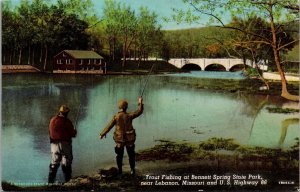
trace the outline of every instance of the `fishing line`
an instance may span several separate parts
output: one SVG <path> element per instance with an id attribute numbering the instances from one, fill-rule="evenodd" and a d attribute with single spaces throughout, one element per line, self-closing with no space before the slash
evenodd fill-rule
<path id="1" fill-rule="evenodd" d="M 137 72 L 139 81 L 139 90 L 143 89 L 142 88 L 142 80 L 141 75 L 139 71 L 139 69 L 140 65 L 138 64 Z M 139 60 L 139 62 L 140 62 L 140 61 Z"/>
<path id="2" fill-rule="evenodd" d="M 146 87 L 148 83 L 150 75 L 153 70 L 155 64 L 154 62 L 147 76 L 147 78 L 143 88 L 140 95 L 142 97 L 144 93 Z"/>
<path id="3" fill-rule="evenodd" d="M 75 126 L 74 126 L 77 130 L 77 126 L 80 113 L 81 107 L 81 100 L 80 98 L 80 102 L 78 110 L 76 116 L 75 122 Z M 82 92 L 81 95 L 82 97 Z"/>

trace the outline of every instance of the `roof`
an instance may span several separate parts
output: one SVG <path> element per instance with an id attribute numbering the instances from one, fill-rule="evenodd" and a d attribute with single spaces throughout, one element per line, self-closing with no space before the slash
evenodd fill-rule
<path id="1" fill-rule="evenodd" d="M 97 53 L 93 51 L 79 50 L 65 50 L 63 51 L 67 53 L 76 59 L 103 59 L 103 57 L 98 54 Z"/>

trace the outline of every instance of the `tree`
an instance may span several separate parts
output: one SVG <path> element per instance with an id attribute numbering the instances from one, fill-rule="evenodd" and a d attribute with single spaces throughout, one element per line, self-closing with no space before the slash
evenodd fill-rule
<path id="1" fill-rule="evenodd" d="M 116 3 L 115 1 L 110 0 L 106 0 L 105 3 L 103 21 L 104 25 L 107 36 L 108 42 L 109 40 L 110 56 L 111 56 L 113 61 L 115 60 L 115 55 L 117 42 L 117 38 L 120 32 L 120 28 L 121 26 L 120 22 L 123 22 L 118 19 L 120 19 L 120 15 L 119 14 L 121 10 L 121 6 L 120 3 Z"/>
<path id="2" fill-rule="evenodd" d="M 148 56 L 149 53 L 155 50 L 153 48 L 158 45 L 160 35 L 160 28 L 157 21 L 157 15 L 153 12 L 151 13 L 147 8 L 141 7 L 138 15 L 130 6 L 126 6 L 113 0 L 106 0 L 105 3 L 103 21 L 105 27 L 105 31 L 108 37 L 110 48 L 110 52 L 112 56 L 113 60 L 115 60 L 115 54 L 118 47 L 119 43 L 121 44 L 122 54 L 122 69 L 124 70 L 126 59 L 131 49 L 138 52 L 139 58 Z"/>
<path id="3" fill-rule="evenodd" d="M 51 25 L 53 26 L 54 44 L 57 50 L 70 49 L 86 49 L 88 45 L 89 39 L 89 35 L 84 31 L 88 28 L 88 23 L 84 21 L 79 19 L 77 15 L 73 14 L 67 14 L 58 8 L 57 7 L 53 7 L 53 13 L 51 21 Z M 56 22 L 59 21 L 59 23 Z"/>
<path id="4" fill-rule="evenodd" d="M 80 18 L 86 16 L 88 11 L 84 9 L 89 8 L 89 0 L 84 1 L 74 0 L 61 0 L 52 4 L 48 4 L 41 0 L 22 0 L 19 5 L 18 5 L 13 9 L 9 1 L 4 1 L 2 4 L 3 9 L 2 14 L 3 29 L 2 34 L 3 57 L 2 61 L 6 64 L 24 63 L 25 59 L 27 64 L 35 65 L 44 71 L 49 69 L 48 64 L 54 54 L 56 54 L 64 49 L 87 49 L 90 40 L 89 36 L 86 32 L 88 25 L 87 21 Z M 73 14 L 71 10 L 75 9 L 77 7 L 80 11 Z M 38 52 L 41 54 L 34 54 Z"/>
<path id="5" fill-rule="evenodd" d="M 160 54 L 161 58 L 167 61 L 170 59 L 170 47 L 169 43 L 165 40 L 163 39 L 161 46 Z"/>
<path id="6" fill-rule="evenodd" d="M 154 48 L 157 44 L 159 37 L 161 36 L 160 31 L 160 27 L 158 24 L 157 19 L 157 15 L 153 12 L 151 13 L 147 8 L 143 7 L 140 8 L 139 16 L 137 19 L 137 33 L 136 37 L 135 46 L 138 50 L 138 54 L 139 62 L 140 63 L 142 57 L 146 58 L 151 50 L 154 50 Z"/>
<path id="7" fill-rule="evenodd" d="M 298 16 L 295 12 L 299 13 L 299 6 L 297 0 L 251 0 L 253 1 L 245 0 L 224 0 L 220 1 L 210 0 L 182 0 L 186 3 L 189 4 L 197 16 L 194 15 L 190 9 L 187 13 L 181 10 L 177 11 L 180 13 L 176 19 L 180 21 L 184 20 L 189 21 L 194 21 L 199 19 L 198 14 L 203 15 L 207 15 L 211 17 L 211 23 L 217 23 L 221 27 L 233 30 L 236 30 L 251 36 L 258 37 L 259 41 L 252 41 L 252 43 L 262 43 L 271 46 L 272 48 L 274 58 L 274 62 L 281 78 L 281 83 L 282 87 L 281 96 L 287 99 L 292 100 L 299 101 L 299 96 L 293 95 L 290 94 L 287 89 L 287 82 L 285 76 L 281 55 L 286 47 L 295 44 L 299 39 L 286 42 L 285 37 L 278 35 L 284 31 L 284 25 L 282 21 L 289 22 L 287 21 L 296 20 Z M 226 26 L 222 17 L 228 10 L 233 16 L 240 17 L 246 16 L 247 19 L 254 15 L 266 19 L 271 30 L 271 39 L 269 39 L 256 32 L 249 32 L 236 27 Z"/>
<path id="8" fill-rule="evenodd" d="M 3 64 L 12 64 L 14 46 L 15 44 L 15 38 L 16 34 L 14 33 L 17 28 L 15 22 L 16 24 L 16 15 L 12 10 L 10 2 L 6 1 L 7 2 L 3 2 L 2 7 L 2 45 L 3 55 L 2 60 Z"/>
<path id="9" fill-rule="evenodd" d="M 259 43 L 258 40 L 259 40 L 256 36 L 248 35 L 248 33 L 256 33 L 260 34 L 266 38 L 270 39 L 269 30 L 267 23 L 262 19 L 256 16 L 254 16 L 246 20 L 244 20 L 234 17 L 230 23 L 226 26 L 236 27 L 235 28 L 243 29 L 246 33 L 242 33 L 238 31 L 233 31 L 232 37 L 230 39 L 226 39 L 223 43 L 221 41 L 222 47 L 226 49 L 230 57 L 236 57 L 243 58 L 244 62 L 244 67 L 246 70 L 246 60 L 251 60 L 253 63 L 256 70 L 256 74 L 258 74 L 259 78 L 264 82 L 269 90 L 269 85 L 267 80 L 265 80 L 261 74 L 261 71 L 258 64 L 261 61 L 267 62 L 271 57 L 267 56 L 273 53 L 270 53 L 271 47 L 263 43 Z M 256 43 L 252 42 L 256 41 Z"/>
<path id="10" fill-rule="evenodd" d="M 109 39 L 113 42 L 112 47 L 113 45 L 113 51 L 115 51 L 116 42 L 117 38 L 118 38 L 122 45 L 122 70 L 124 70 L 124 68 L 126 61 L 126 55 L 128 51 L 136 36 L 137 32 L 136 27 L 137 29 L 137 19 L 135 15 L 135 12 L 128 5 L 126 8 L 125 4 L 122 5 L 113 0 L 106 0 L 105 2 L 104 15 L 103 19 L 105 20 L 106 24 L 106 31 L 107 33 L 111 33 L 111 38 Z"/>
<path id="11" fill-rule="evenodd" d="M 40 67 L 45 71 L 46 70 L 48 57 L 48 53 L 49 47 L 53 42 L 53 26 L 51 26 L 51 21 L 50 23 L 51 17 L 52 15 L 51 10 L 47 4 L 46 4 L 41 0 L 34 0 L 31 5 L 32 15 L 32 20 L 33 26 L 35 26 L 33 30 L 36 32 L 34 39 L 34 40 L 37 44 L 38 45 L 40 50 L 39 61 L 39 65 L 41 65 L 44 67 Z"/>
<path id="12" fill-rule="evenodd" d="M 120 12 L 120 21 L 122 21 L 120 27 L 120 31 L 121 40 L 123 45 L 122 52 L 123 56 L 122 61 L 122 69 L 124 69 L 126 61 L 126 55 L 131 45 L 134 41 L 135 37 L 136 39 L 137 32 L 136 27 L 137 29 L 137 19 L 133 10 L 132 11 L 130 7 L 125 7 L 124 5 Z"/>
<path id="13" fill-rule="evenodd" d="M 57 4 L 59 8 L 64 10 L 64 12 L 68 15 L 73 15 L 71 14 L 78 16 L 79 19 L 88 22 L 94 16 L 93 13 L 94 13 L 93 9 L 93 5 L 91 1 L 92 0 L 58 0 Z"/>
<path id="14" fill-rule="evenodd" d="M 17 33 L 18 39 L 18 44 L 17 49 L 18 47 L 19 53 L 18 64 L 21 64 L 22 58 L 22 50 L 30 44 L 30 40 L 32 39 L 33 35 L 31 32 L 31 27 L 32 27 L 31 23 L 29 19 L 30 15 L 30 5 L 28 0 L 24 0 L 22 1 L 21 2 L 20 7 L 17 9 L 19 17 L 18 17 L 17 21 L 19 21 L 19 28 Z"/>

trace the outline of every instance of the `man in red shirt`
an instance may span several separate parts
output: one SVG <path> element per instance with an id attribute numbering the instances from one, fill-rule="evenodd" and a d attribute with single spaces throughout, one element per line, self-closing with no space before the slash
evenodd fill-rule
<path id="1" fill-rule="evenodd" d="M 65 178 L 65 182 L 68 182 L 71 178 L 72 169 L 71 166 L 73 158 L 72 151 L 72 137 L 76 137 L 77 131 L 74 127 L 72 123 L 67 117 L 70 110 L 66 105 L 62 105 L 59 110 L 59 114 L 51 118 L 49 126 L 49 131 L 51 150 L 51 162 L 49 168 L 48 183 L 54 183 L 57 171 L 61 162 L 62 166 L 62 170 Z"/>

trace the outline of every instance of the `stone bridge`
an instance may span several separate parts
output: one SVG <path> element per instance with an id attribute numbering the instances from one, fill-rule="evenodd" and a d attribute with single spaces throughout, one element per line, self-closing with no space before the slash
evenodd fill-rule
<path id="1" fill-rule="evenodd" d="M 222 58 L 218 59 L 219 58 L 173 58 L 168 61 L 168 62 L 178 68 L 182 68 L 185 66 L 195 64 L 193 65 L 197 65 L 202 69 L 200 70 L 204 70 L 209 66 L 213 64 L 215 64 L 220 65 L 224 67 L 226 71 L 230 71 L 231 68 L 238 65 L 243 65 L 243 59 Z M 261 70 L 267 70 L 267 66 L 264 62 L 260 62 L 258 64 Z M 251 67 L 255 67 L 255 64 L 250 60 L 246 60 L 246 65 L 250 66 Z"/>

